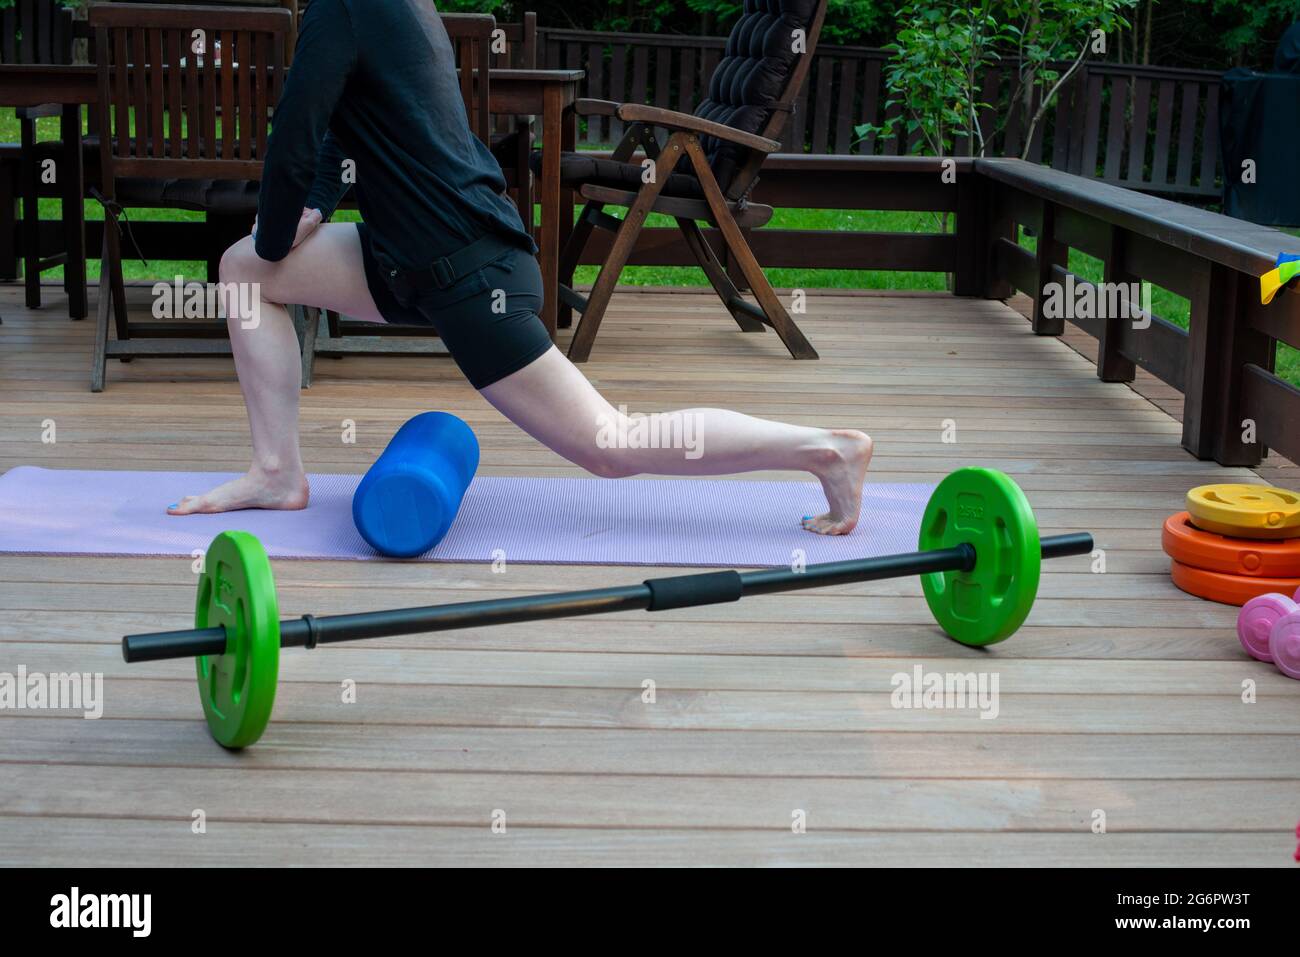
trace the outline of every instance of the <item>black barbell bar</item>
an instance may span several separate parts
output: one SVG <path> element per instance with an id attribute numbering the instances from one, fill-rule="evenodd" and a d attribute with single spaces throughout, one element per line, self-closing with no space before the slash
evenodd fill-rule
<path id="1" fill-rule="evenodd" d="M 801 569 L 781 568 L 742 572 L 732 570 L 646 580 L 636 585 L 319 617 L 308 616 L 280 621 L 281 647 L 313 647 L 320 644 L 632 610 L 658 611 L 734 601 L 744 596 L 951 571 L 972 571 L 978 559 L 974 545 L 963 543 L 951 548 L 810 565 Z M 129 663 L 225 654 L 228 640 L 224 626 L 217 627 L 125 636 L 122 641 L 123 657 Z M 1090 553 L 1095 545 L 1089 533 L 1073 533 L 1043 538 L 1040 545 L 1043 560 Z"/>

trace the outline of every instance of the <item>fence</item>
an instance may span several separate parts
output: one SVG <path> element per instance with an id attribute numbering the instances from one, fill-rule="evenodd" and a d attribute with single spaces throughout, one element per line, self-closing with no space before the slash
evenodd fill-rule
<path id="1" fill-rule="evenodd" d="M 1025 157 L 1059 169 L 1133 189 L 1202 201 L 1218 197 L 1218 103 L 1220 74 L 1214 72 L 1098 63 L 1084 66 L 1068 84 L 1038 126 Z M 585 69 L 587 97 L 644 102 L 690 113 L 698 105 L 724 49 L 725 38 L 544 29 L 538 29 L 540 67 Z M 899 155 L 919 152 L 920 136 L 914 133 L 905 144 L 895 137 L 861 137 L 854 131 L 862 124 L 881 124 L 898 111 L 898 105 L 885 109 L 888 96 L 883 77 L 889 53 L 873 48 L 821 45 L 793 117 L 784 151 L 822 154 Z M 981 100 L 991 106 L 980 117 L 990 156 L 1020 156 L 1024 145 L 1028 111 L 1022 101 L 1011 102 L 1019 85 L 1017 65 L 1007 61 L 983 75 Z M 590 118 L 584 134 L 588 145 L 610 145 L 620 138 L 623 126 L 615 117 Z"/>

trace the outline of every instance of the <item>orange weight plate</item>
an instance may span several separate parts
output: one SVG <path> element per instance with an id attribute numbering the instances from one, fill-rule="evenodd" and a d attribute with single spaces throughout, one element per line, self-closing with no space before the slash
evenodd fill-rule
<path id="1" fill-rule="evenodd" d="M 1261 595 L 1274 592 L 1292 596 L 1300 586 L 1300 578 L 1274 578 L 1237 576 L 1195 568 L 1176 561 L 1171 561 L 1171 577 L 1176 587 L 1190 594 L 1213 601 L 1230 605 L 1241 606 L 1251 599 Z"/>
<path id="2" fill-rule="evenodd" d="M 1188 512 L 1184 511 L 1171 516 L 1165 522 L 1162 533 L 1162 545 L 1165 553 L 1178 562 L 1196 568 L 1233 575 L 1251 577 L 1300 578 L 1300 539 L 1282 540 L 1264 540 L 1233 538 L 1200 529 L 1194 526 Z"/>

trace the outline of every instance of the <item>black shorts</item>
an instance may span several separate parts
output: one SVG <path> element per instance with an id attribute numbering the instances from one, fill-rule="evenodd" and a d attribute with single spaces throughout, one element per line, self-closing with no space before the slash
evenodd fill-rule
<path id="1" fill-rule="evenodd" d="M 543 290 L 540 270 L 535 258 L 523 248 L 504 247 L 502 255 L 444 288 L 427 288 L 403 303 L 388 282 L 389 272 L 373 252 L 369 228 L 363 223 L 357 224 L 368 288 L 384 321 L 394 325 L 433 327 L 473 387 L 479 390 L 529 365 L 553 345 L 539 314 L 543 305 Z"/>

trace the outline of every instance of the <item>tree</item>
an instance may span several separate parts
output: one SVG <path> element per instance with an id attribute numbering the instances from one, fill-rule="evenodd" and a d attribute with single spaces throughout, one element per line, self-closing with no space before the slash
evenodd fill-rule
<path id="1" fill-rule="evenodd" d="M 1219 48 L 1230 54 L 1231 62 L 1237 66 L 1253 62 L 1258 68 L 1268 69 L 1272 49 L 1283 31 L 1292 23 L 1300 19 L 1300 0 L 1189 0 L 1192 5 L 1206 9 L 1223 27 L 1215 34 Z M 1150 5 L 1155 0 L 1146 0 Z"/>
<path id="2" fill-rule="evenodd" d="M 1034 133 L 1059 92 L 1091 55 L 1104 56 L 1107 50 L 1107 39 L 1130 25 L 1120 12 L 1134 7 L 1138 0 L 1008 0 L 1007 12 L 1014 22 L 1012 30 L 1017 38 L 1016 53 L 1018 85 L 1009 102 L 1020 102 L 1030 119 L 1025 131 L 1022 158 L 1028 155 Z"/>
<path id="3" fill-rule="evenodd" d="M 899 112 L 879 125 L 867 124 L 857 127 L 857 135 L 920 136 L 930 154 L 948 156 L 961 141 L 968 155 L 982 155 L 1009 120 L 1010 111 L 992 123 L 984 122 L 992 105 L 982 101 L 980 88 L 986 71 L 1004 60 L 1014 65 L 1016 82 L 1007 104 L 1019 103 L 1028 119 L 1024 135 L 1026 153 L 1037 127 L 1063 87 L 1092 55 L 1104 55 L 1109 34 L 1129 23 L 1119 14 L 1137 0 L 913 0 L 900 9 L 897 39 L 884 48 L 892 53 L 884 75 L 889 93 L 885 108 L 897 107 Z"/>

